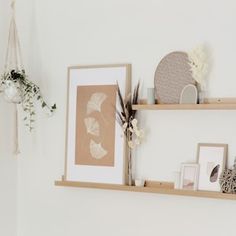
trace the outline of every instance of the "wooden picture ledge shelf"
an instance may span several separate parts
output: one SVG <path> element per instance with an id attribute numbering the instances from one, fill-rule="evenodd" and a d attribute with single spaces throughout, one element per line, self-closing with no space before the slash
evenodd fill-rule
<path id="1" fill-rule="evenodd" d="M 63 181 L 55 181 L 55 185 L 58 186 L 70 187 L 89 188 L 97 189 L 112 190 L 125 191 L 136 192 L 153 193 L 171 195 L 187 196 L 205 198 L 223 199 L 230 200 L 236 200 L 236 194 L 225 194 L 220 192 L 204 191 L 179 190 L 168 187 L 163 186 L 160 184 L 159 188 L 157 185 L 152 187 L 148 187 L 151 185 L 144 187 L 140 187 L 123 185 L 109 184 L 90 183 L 82 182 L 78 182 L 62 180 Z"/>
<path id="2" fill-rule="evenodd" d="M 211 104 L 150 104 L 152 105 L 146 104 L 140 104 L 134 105 L 131 107 L 135 110 L 236 110 L 236 103 L 227 103 L 229 104 L 223 103 L 217 103 L 213 104 L 213 103 Z"/>

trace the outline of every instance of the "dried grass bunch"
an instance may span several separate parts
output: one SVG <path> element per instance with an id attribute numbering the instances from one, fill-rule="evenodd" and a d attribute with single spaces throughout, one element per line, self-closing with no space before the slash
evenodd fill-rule
<path id="1" fill-rule="evenodd" d="M 129 148 L 132 149 L 136 146 L 140 144 L 144 134 L 143 130 L 138 128 L 138 122 L 136 118 L 136 113 L 137 111 L 132 109 L 132 105 L 138 103 L 139 94 L 140 82 L 138 82 L 138 83 L 135 87 L 133 93 L 128 94 L 128 96 L 124 98 L 123 97 L 120 90 L 119 85 L 117 90 L 119 101 L 120 106 L 120 110 L 116 110 L 117 116 L 117 120 L 121 126 L 123 130 L 123 132 L 126 138 Z"/>
<path id="2" fill-rule="evenodd" d="M 189 64 L 191 67 L 191 69 L 192 75 L 194 79 L 198 84 L 202 90 L 204 90 L 206 86 L 206 76 L 208 72 L 208 60 L 207 55 L 203 46 L 198 46 L 192 50 L 189 53 L 188 51 Z"/>

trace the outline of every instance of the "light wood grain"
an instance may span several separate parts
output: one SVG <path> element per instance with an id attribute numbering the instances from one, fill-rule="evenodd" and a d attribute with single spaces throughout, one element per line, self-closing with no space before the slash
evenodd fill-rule
<path id="1" fill-rule="evenodd" d="M 153 193 L 171 195 L 187 196 L 205 198 L 223 199 L 228 200 L 236 200 L 236 194 L 226 194 L 218 192 L 204 191 L 200 191 L 180 190 L 167 188 L 151 187 L 141 187 L 122 185 L 109 184 L 87 183 L 83 182 L 65 181 L 55 181 L 55 186 L 72 187 L 88 188 L 97 189 L 112 190 L 125 191 L 136 192 Z"/>
<path id="2" fill-rule="evenodd" d="M 174 183 L 170 182 L 158 181 L 152 181 L 149 180 L 145 181 L 145 187 L 155 188 L 170 189 L 174 189 Z"/>
<path id="3" fill-rule="evenodd" d="M 134 110 L 236 110 L 236 103 L 234 104 L 163 104 L 141 105 L 142 104 L 134 105 L 132 106 Z"/>
<path id="4" fill-rule="evenodd" d="M 234 97 L 227 97 L 225 98 L 206 98 L 204 99 L 204 103 L 213 104 L 217 104 L 215 103 L 220 104 L 236 104 L 236 98 Z"/>

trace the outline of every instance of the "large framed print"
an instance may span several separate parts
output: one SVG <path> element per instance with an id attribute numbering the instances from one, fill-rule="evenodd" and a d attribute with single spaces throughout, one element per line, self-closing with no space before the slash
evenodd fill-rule
<path id="1" fill-rule="evenodd" d="M 126 164 L 125 160 L 126 146 L 122 129 L 116 120 L 116 110 L 119 106 L 117 94 L 117 83 L 118 83 L 123 96 L 127 96 L 130 91 L 130 87 L 131 65 L 127 64 L 121 64 L 117 65 L 106 65 L 84 66 L 68 67 L 68 83 L 67 126 L 66 151 L 65 176 L 65 180 L 72 181 L 117 184 L 125 184 L 125 170 Z"/>

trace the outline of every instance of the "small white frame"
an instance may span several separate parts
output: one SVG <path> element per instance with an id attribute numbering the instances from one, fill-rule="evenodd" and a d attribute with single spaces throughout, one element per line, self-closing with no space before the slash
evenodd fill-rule
<path id="1" fill-rule="evenodd" d="M 190 190 L 194 191 L 197 190 L 198 186 L 199 167 L 199 165 L 195 163 L 182 163 L 181 168 L 181 174 L 180 189 L 186 190 Z M 190 179 L 188 180 L 193 181 L 189 183 L 189 186 L 186 185 L 186 180 L 187 174 Z"/>

